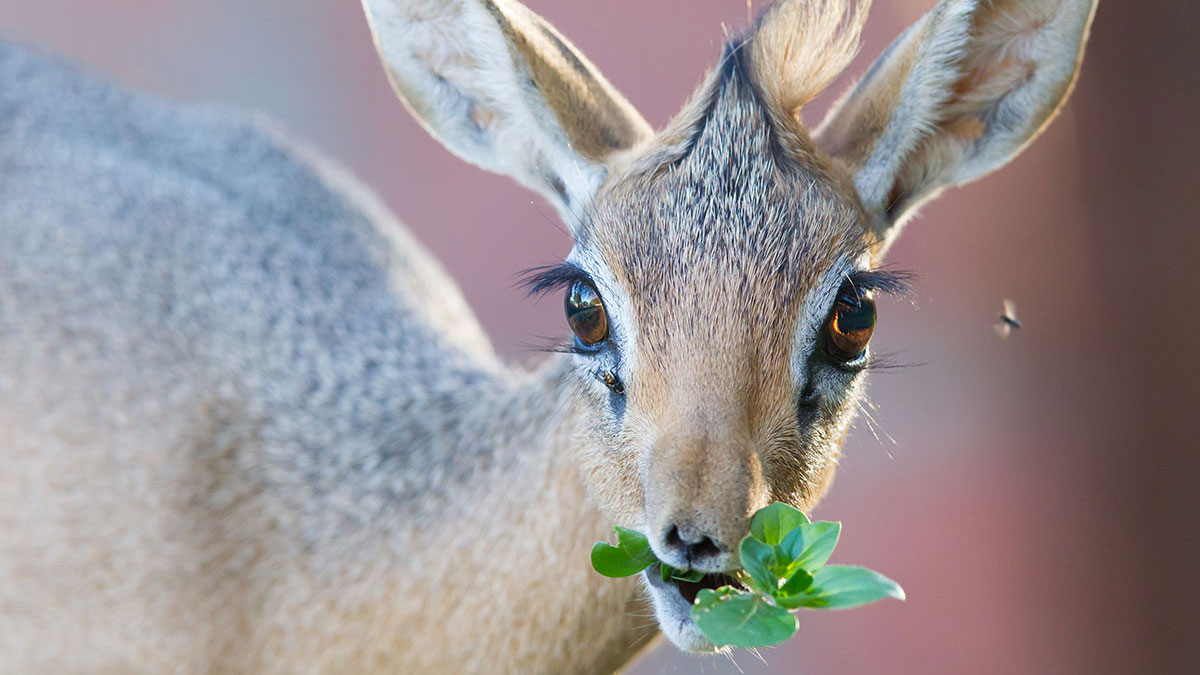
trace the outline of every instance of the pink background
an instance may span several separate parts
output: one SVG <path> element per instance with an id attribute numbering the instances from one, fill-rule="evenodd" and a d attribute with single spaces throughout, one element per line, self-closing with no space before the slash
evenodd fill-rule
<path id="1" fill-rule="evenodd" d="M 800 636 L 780 648 L 734 656 L 745 673 L 1196 673 L 1200 627 L 1196 614 L 1198 521 L 1196 420 L 1197 274 L 1192 270 L 1200 229 L 1194 206 L 1198 185 L 1197 88 L 1200 66 L 1193 33 L 1200 14 L 1195 3 L 1102 0 L 1080 86 L 1064 114 L 1018 161 L 979 184 L 952 191 L 924 210 L 889 256 L 893 265 L 920 273 L 916 306 L 883 304 L 876 345 L 915 367 L 874 376 L 871 389 L 878 440 L 864 418 L 856 426 L 834 489 L 816 515 L 847 524 L 838 558 L 878 568 L 903 583 L 910 599 L 846 613 L 803 613 Z M 347 165 L 376 190 L 450 269 L 503 354 L 529 364 L 541 357 L 525 346 L 564 332 L 558 304 L 527 302 L 513 283 L 517 271 L 562 257 L 569 247 L 550 206 L 508 181 L 464 165 L 427 137 L 393 97 L 378 65 L 358 2 L 319 0 L 0 0 L 0 32 L 66 53 L 135 87 L 177 100 L 225 103 L 266 112 Z M 528 4 L 567 34 L 656 126 L 668 120 L 719 53 L 723 22 L 735 30 L 747 22 L 741 0 L 571 1 L 531 0 Z M 850 71 L 852 78 L 933 0 L 880 0 L 868 24 L 863 54 Z M 727 657 L 692 658 L 660 645 L 632 669 L 638 673 L 738 673 Z M 990 327 L 1004 297 L 1014 298 L 1026 325 L 1014 339 L 999 341 Z M 826 94 L 805 115 L 814 123 L 832 98 Z"/>

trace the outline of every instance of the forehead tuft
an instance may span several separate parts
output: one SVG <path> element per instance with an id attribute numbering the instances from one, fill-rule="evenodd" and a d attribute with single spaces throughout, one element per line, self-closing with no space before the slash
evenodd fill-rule
<path id="1" fill-rule="evenodd" d="M 599 196 L 578 238 L 578 245 L 605 261 L 616 280 L 628 289 L 640 320 L 684 324 L 694 321 L 697 312 L 765 316 L 740 324 L 752 332 L 780 329 L 764 319 L 789 320 L 797 304 L 832 265 L 860 252 L 864 246 L 857 205 L 819 163 L 807 163 L 781 145 L 768 115 L 733 46 L 692 103 L 649 150 Z M 688 326 L 672 325 L 676 334 Z"/>

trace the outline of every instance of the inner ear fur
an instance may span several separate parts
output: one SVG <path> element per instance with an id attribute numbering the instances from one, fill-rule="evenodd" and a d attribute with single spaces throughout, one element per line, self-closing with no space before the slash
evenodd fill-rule
<path id="1" fill-rule="evenodd" d="M 1065 102 L 1074 83 L 1096 4 L 1095 0 L 943 0 L 891 44 L 836 106 L 814 136 L 824 150 L 848 167 L 863 205 L 876 221 L 872 225 L 881 242 L 887 242 L 915 207 L 948 186 L 971 181 L 1007 163 L 1041 132 Z"/>
<path id="2" fill-rule="evenodd" d="M 651 128 L 623 96 L 605 80 L 596 67 L 547 22 L 514 0 L 363 0 L 380 55 L 397 93 L 425 128 L 455 154 L 483 168 L 506 174 L 541 193 L 562 210 L 576 216 L 601 184 L 617 157 L 651 136 Z"/>

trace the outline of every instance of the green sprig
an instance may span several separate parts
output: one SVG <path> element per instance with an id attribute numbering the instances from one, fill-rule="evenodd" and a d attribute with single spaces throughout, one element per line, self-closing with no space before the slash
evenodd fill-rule
<path id="1" fill-rule="evenodd" d="M 756 512 L 751 520 L 750 533 L 738 545 L 743 570 L 735 574 L 749 589 L 726 587 L 701 589 L 690 612 L 694 622 L 715 645 L 747 648 L 774 645 L 788 639 L 798 628 L 792 611 L 800 609 L 840 609 L 856 607 L 887 598 L 905 599 L 904 591 L 895 581 L 864 567 L 826 564 L 839 540 L 841 523 L 823 521 L 811 522 L 801 511 L 778 501 Z M 591 561 L 597 572 L 610 577 L 632 576 L 659 562 L 662 580 L 699 582 L 704 575 L 696 570 L 681 571 L 657 560 L 644 534 L 617 526 L 617 546 L 599 542 L 592 548 Z"/>

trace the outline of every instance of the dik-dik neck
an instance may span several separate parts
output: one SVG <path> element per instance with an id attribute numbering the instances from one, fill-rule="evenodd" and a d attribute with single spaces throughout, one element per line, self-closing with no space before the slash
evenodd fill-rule
<path id="1" fill-rule="evenodd" d="M 505 390 L 460 409 L 463 418 L 453 426 L 460 461 L 453 464 L 466 472 L 443 487 L 437 513 L 424 509 L 418 522 L 408 524 L 406 567 L 422 581 L 414 590 L 414 606 L 403 608 L 409 628 L 404 650 L 413 657 L 404 659 L 411 672 L 601 673 L 619 668 L 656 634 L 637 579 L 609 580 L 590 569 L 589 553 L 594 541 L 609 537 L 611 524 L 590 502 L 578 462 L 580 445 L 587 442 L 588 401 L 577 394 L 575 378 L 566 359 L 555 359 L 537 372 L 526 375 Z"/>

